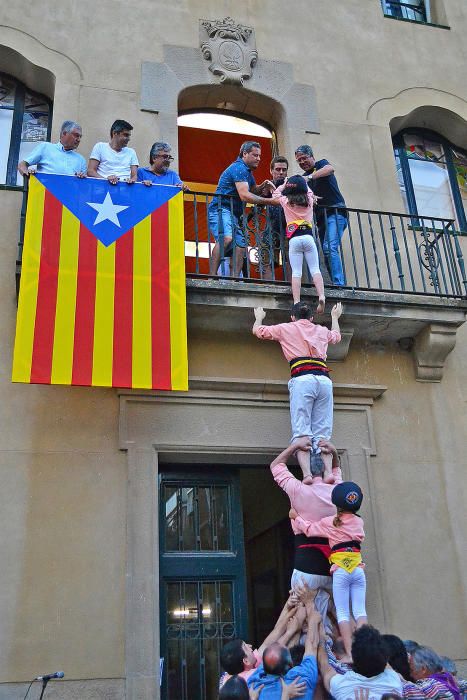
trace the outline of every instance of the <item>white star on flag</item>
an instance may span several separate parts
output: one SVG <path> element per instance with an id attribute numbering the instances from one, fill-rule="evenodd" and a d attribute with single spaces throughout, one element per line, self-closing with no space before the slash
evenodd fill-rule
<path id="1" fill-rule="evenodd" d="M 117 216 L 120 212 L 130 207 L 113 204 L 109 191 L 102 203 L 97 203 L 87 202 L 87 204 L 98 212 L 93 225 L 96 225 L 107 219 L 119 227 L 121 226 Z"/>

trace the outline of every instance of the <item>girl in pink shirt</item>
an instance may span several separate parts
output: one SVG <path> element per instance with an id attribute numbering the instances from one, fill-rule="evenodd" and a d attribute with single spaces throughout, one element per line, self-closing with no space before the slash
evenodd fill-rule
<path id="1" fill-rule="evenodd" d="M 361 506 L 363 495 L 359 486 L 353 482 L 342 482 L 332 490 L 332 501 L 337 509 L 337 515 L 323 518 L 316 522 L 309 522 L 302 519 L 292 507 L 289 514 L 294 521 L 294 528 L 309 537 L 322 536 L 328 537 L 331 554 L 329 558 L 333 580 L 333 595 L 339 627 L 347 655 L 341 660 L 346 663 L 352 663 L 351 651 L 352 633 L 350 621 L 350 612 L 349 597 L 352 605 L 352 613 L 358 628 L 367 623 L 367 617 L 365 605 L 366 587 L 366 579 L 360 552 L 361 543 L 364 539 L 363 522 L 357 512 Z"/>
<path id="2" fill-rule="evenodd" d="M 309 189 L 305 179 L 299 175 L 291 177 L 273 192 L 273 200 L 282 206 L 287 223 L 286 234 L 289 241 L 289 259 L 292 271 L 292 291 L 294 304 L 300 301 L 302 270 L 304 256 L 320 301 L 317 307 L 317 313 L 323 313 L 325 306 L 324 283 L 320 270 L 318 253 L 312 233 L 314 195 Z"/>

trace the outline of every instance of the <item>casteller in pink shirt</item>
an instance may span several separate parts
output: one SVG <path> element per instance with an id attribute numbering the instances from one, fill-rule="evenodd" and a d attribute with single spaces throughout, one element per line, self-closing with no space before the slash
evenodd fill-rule
<path id="1" fill-rule="evenodd" d="M 314 201 L 312 192 L 308 192 L 307 196 L 308 202 L 308 206 L 304 207 L 290 204 L 286 196 L 281 194 L 286 184 L 285 182 L 284 185 L 279 186 L 272 194 L 272 198 L 279 198 L 280 204 L 283 209 L 287 224 L 288 224 L 298 219 L 307 221 L 313 224 L 313 205 Z"/>
<path id="2" fill-rule="evenodd" d="M 253 329 L 253 333 L 260 339 L 276 341 L 280 343 L 285 358 L 289 361 L 298 357 L 310 357 L 326 359 L 329 344 L 338 344 L 341 339 L 340 331 L 330 330 L 324 326 L 318 325 L 307 319 L 301 319 L 296 321 L 269 326 L 261 325 Z"/>
<path id="3" fill-rule="evenodd" d="M 311 519 L 304 517 L 300 514 L 293 522 L 298 531 L 309 537 L 318 536 L 328 537 L 331 548 L 340 543 L 354 541 L 362 542 L 365 536 L 363 520 L 358 515 L 348 512 L 344 512 L 340 514 L 342 524 L 338 526 L 333 525 L 334 516 L 323 517 L 319 522 L 311 522 Z"/>
<path id="4" fill-rule="evenodd" d="M 340 467 L 333 467 L 333 473 L 335 480 L 335 484 L 325 484 L 320 477 L 314 477 L 313 484 L 308 485 L 295 478 L 283 462 L 271 468 L 272 474 L 276 482 L 285 492 L 289 497 L 291 505 L 303 520 L 310 522 L 319 521 L 328 516 L 335 517 L 336 509 L 331 499 L 332 490 L 338 483 L 342 482 L 342 475 Z M 291 523 L 294 534 L 299 534 L 301 531 L 292 519 Z"/>

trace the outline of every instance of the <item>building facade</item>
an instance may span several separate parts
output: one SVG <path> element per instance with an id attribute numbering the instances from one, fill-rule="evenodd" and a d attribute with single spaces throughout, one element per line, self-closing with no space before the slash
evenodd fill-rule
<path id="1" fill-rule="evenodd" d="M 414 3 L 362 0 L 296 2 L 292 7 L 276 2 L 184 0 L 169 5 L 158 0 L 30 3 L 20 0 L 0 9 L 0 201 L 1 209 L 0 316 L 3 344 L 0 376 L 2 535 L 0 698 L 22 698 L 31 677 L 63 668 L 67 678 L 48 687 L 49 698 L 214 698 L 221 641 L 237 633 L 260 641 L 285 594 L 290 563 L 286 499 L 273 484 L 267 464 L 290 440 L 286 366 L 278 347 L 258 342 L 251 334 L 254 306 L 265 307 L 267 324 L 287 319 L 291 293 L 285 284 L 212 280 L 194 273 L 186 278 L 190 390 L 186 393 L 143 392 L 100 388 L 12 385 L 10 381 L 16 310 L 15 269 L 23 192 L 15 170 L 37 140 L 57 140 L 61 122 L 72 118 L 84 127 L 80 152 L 87 158 L 94 143 L 106 139 L 111 123 L 119 117 L 135 125 L 131 143 L 143 163 L 153 141 L 167 140 L 178 154 L 178 115 L 207 111 L 247 117 L 273 133 L 273 151 L 287 156 L 295 173 L 294 149 L 305 142 L 333 164 L 352 216 L 353 229 L 343 240 L 343 256 L 357 278 L 344 288 L 328 288 L 328 302 L 344 302 L 343 341 L 330 356 L 335 393 L 334 441 L 339 450 L 345 475 L 359 482 L 365 493 L 366 551 L 369 620 L 382 630 L 426 644 L 466 665 L 466 493 L 467 343 L 465 274 L 461 263 L 467 252 L 467 92 L 465 80 L 467 9 L 463 0 L 436 0 Z M 400 225 L 391 227 L 390 213 L 411 215 L 404 240 Z M 230 45 L 222 48 L 218 30 L 232 16 Z M 368 257 L 354 254 L 349 242 L 365 238 Z M 406 256 L 399 265 L 395 249 L 405 243 Z M 182 156 L 195 162 L 203 156 L 196 149 Z M 421 230 L 429 238 L 421 248 L 415 238 Z M 382 233 L 384 226 L 390 251 L 385 258 Z M 447 220 L 454 235 L 441 239 Z M 436 262 L 423 265 L 434 246 Z"/>

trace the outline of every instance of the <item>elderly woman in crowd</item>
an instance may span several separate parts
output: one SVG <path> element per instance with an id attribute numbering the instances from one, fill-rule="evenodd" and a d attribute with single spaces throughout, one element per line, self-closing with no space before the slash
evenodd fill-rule
<path id="1" fill-rule="evenodd" d="M 150 167 L 146 168 L 139 167 L 137 171 L 137 180 L 148 186 L 155 184 L 176 186 L 186 189 L 177 172 L 169 169 L 170 164 L 174 159 L 171 153 L 171 146 L 165 142 L 155 142 L 150 149 L 149 159 Z"/>
<path id="2" fill-rule="evenodd" d="M 427 697 L 431 700 L 439 700 L 442 698 L 446 700 L 461 700 L 461 696 L 458 685 L 451 674 L 443 670 L 443 665 L 440 658 L 431 648 L 424 646 L 419 646 L 410 653 L 409 661 L 411 673 L 414 683 L 406 682 L 403 685 L 403 697 L 412 700 L 422 700 Z"/>

